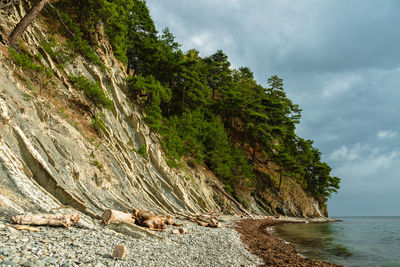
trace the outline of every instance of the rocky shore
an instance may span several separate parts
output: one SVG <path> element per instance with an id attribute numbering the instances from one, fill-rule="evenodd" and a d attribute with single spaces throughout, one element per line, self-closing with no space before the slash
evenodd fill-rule
<path id="1" fill-rule="evenodd" d="M 172 230 L 178 228 L 168 226 L 165 232 L 154 232 L 150 235 L 139 232 L 129 232 L 122 234 L 100 224 L 89 227 L 78 226 L 69 228 L 49 227 L 38 227 L 40 232 L 20 231 L 8 226 L 7 218 L 0 218 L 0 266 L 30 266 L 34 267 L 47 266 L 94 266 L 98 267 L 105 266 L 257 266 L 263 263 L 258 257 L 251 254 L 241 242 L 239 234 L 234 230 L 230 219 L 220 221 L 223 227 L 213 229 L 200 226 L 187 221 L 179 221 L 187 233 L 181 234 L 173 234 Z M 128 253 L 124 260 L 116 260 L 111 257 L 112 252 L 115 245 L 126 245 Z"/>
<path id="2" fill-rule="evenodd" d="M 180 234 L 177 227 L 167 226 L 166 232 L 148 232 L 144 230 L 121 227 L 105 226 L 99 223 L 83 221 L 76 227 L 65 228 L 44 226 L 38 228 L 39 232 L 17 230 L 10 226 L 6 217 L 0 217 L 0 266 L 94 266 L 98 267 L 105 266 L 339 266 L 331 263 L 321 262 L 305 258 L 297 253 L 293 245 L 277 238 L 268 233 L 267 228 L 278 224 L 304 222 L 298 219 L 279 220 L 275 219 L 243 219 L 232 216 L 220 217 L 222 228 L 207 228 L 185 220 L 178 220 L 184 233 Z M 125 245 L 128 252 L 126 258 L 122 260 L 112 259 L 112 250 L 117 245 Z"/>

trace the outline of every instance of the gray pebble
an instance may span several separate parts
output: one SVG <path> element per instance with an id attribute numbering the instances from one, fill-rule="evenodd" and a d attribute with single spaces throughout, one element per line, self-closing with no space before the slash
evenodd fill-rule
<path id="1" fill-rule="evenodd" d="M 34 267 L 35 266 L 32 262 L 25 260 L 27 261 L 23 261 L 19 264 L 22 266 L 27 267 Z"/>
<path id="2" fill-rule="evenodd" d="M 9 256 L 9 252 L 10 253 L 8 248 L 1 248 L 0 250 L 0 254 L 4 256 Z"/>
<path id="3" fill-rule="evenodd" d="M 56 258 L 52 257 L 49 258 L 45 260 L 47 261 L 47 262 L 51 264 L 56 264 L 57 262 Z"/>
<path id="4" fill-rule="evenodd" d="M 16 234 L 6 229 L 0 231 L 0 255 L 7 254 L 6 261 L 0 262 L 1 267 L 5 262 L 12 262 L 14 266 L 61 266 L 65 267 L 86 266 L 100 267 L 109 266 L 242 266 L 256 266 L 262 263 L 259 259 L 249 253 L 244 247 L 237 232 L 230 228 L 224 228 L 214 229 L 202 227 L 182 220 L 187 233 L 183 234 L 171 234 L 171 230 L 179 228 L 167 226 L 166 232 L 153 232 L 162 238 L 153 238 L 143 235 L 141 239 L 118 233 L 101 226 L 96 226 L 96 229 L 86 229 L 71 227 L 67 229 L 61 228 L 42 227 L 40 232 L 26 232 L 22 237 L 25 243 L 20 243 L 21 237 L 18 233 L 18 239 L 9 239 L 8 237 Z M 128 251 L 127 257 L 123 260 L 115 260 L 110 257 L 115 244 L 125 244 Z M 4 222 L 0 220 L 0 224 Z M 23 255 L 22 259 L 19 255 Z"/>
<path id="5" fill-rule="evenodd" d="M 2 264 L 0 265 L 5 266 L 18 266 L 18 264 L 14 262 L 7 260 L 0 263 Z"/>

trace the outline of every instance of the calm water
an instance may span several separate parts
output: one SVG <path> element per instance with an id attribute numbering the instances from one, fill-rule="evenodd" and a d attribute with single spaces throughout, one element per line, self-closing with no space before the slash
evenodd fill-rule
<path id="1" fill-rule="evenodd" d="M 295 244 L 297 251 L 303 255 L 310 258 L 333 262 L 349 266 L 400 266 L 400 217 L 334 217 L 344 221 L 340 222 L 329 223 L 291 224 L 274 227 L 274 233 L 285 240 Z"/>

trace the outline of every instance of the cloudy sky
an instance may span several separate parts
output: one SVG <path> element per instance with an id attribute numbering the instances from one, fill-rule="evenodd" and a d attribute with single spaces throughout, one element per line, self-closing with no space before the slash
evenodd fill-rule
<path id="1" fill-rule="evenodd" d="M 204 56 L 210 55 L 220 48 L 228 55 L 233 67 L 247 66 L 253 71 L 259 83 L 265 86 L 267 78 L 276 74 L 284 79 L 288 95 L 303 108 L 302 121 L 297 130 L 298 136 L 315 141 L 315 146 L 321 150 L 324 160 L 334 168 L 333 174 L 342 178 L 341 191 L 329 200 L 331 216 L 352 215 L 400 215 L 400 36 L 398 28 L 400 24 L 400 1 L 393 0 L 228 0 L 147 0 L 148 6 L 158 29 L 169 27 L 184 50 L 195 48 Z"/>

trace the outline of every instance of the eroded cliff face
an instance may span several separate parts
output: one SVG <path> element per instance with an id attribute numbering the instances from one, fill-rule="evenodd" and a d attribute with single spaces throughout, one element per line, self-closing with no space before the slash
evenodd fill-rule
<path id="1" fill-rule="evenodd" d="M 78 56 L 73 63 L 66 65 L 65 72 L 60 71 L 51 58 L 41 47 L 41 41 L 50 35 L 48 25 L 39 18 L 28 29 L 21 40 L 32 55 L 42 54 L 42 64 L 52 69 L 55 75 L 52 79 L 51 85 L 41 85 L 43 93 L 33 89 L 31 83 L 25 79 L 23 73 L 11 59 L 7 47 L 0 45 L 0 212 L 8 214 L 40 211 L 48 213 L 51 209 L 68 206 L 92 218 L 98 218 L 106 208 L 128 210 L 132 208 L 141 208 L 164 214 L 175 214 L 181 212 L 201 213 L 213 211 L 228 213 L 238 213 L 238 208 L 211 185 L 219 182 L 204 166 L 190 167 L 186 166 L 180 169 L 170 168 L 166 163 L 157 135 L 151 132 L 144 122 L 138 108 L 127 99 L 124 84 L 126 76 L 123 65 L 116 60 L 107 41 L 102 38 L 97 51 L 106 67 L 105 71 Z M 90 130 L 89 115 L 78 109 L 76 103 L 87 103 L 82 94 L 69 83 L 67 75 L 82 75 L 101 84 L 102 88 L 113 101 L 115 108 L 111 111 L 103 111 L 105 115 L 106 131 L 100 138 Z M 298 201 L 307 201 L 307 211 L 300 205 L 275 199 L 280 207 L 287 207 L 287 215 L 313 216 L 323 214 L 311 199 L 304 195 Z M 25 13 L 23 6 L 17 6 L 0 16 L 0 23 L 3 33 L 8 34 Z M 272 207 L 268 210 L 259 209 L 259 201 L 272 201 L 267 199 L 259 200 L 253 203 L 255 213 L 277 213 L 277 207 Z M 145 157 L 135 151 L 144 146 L 147 152 Z"/>

